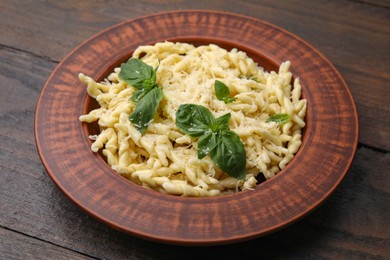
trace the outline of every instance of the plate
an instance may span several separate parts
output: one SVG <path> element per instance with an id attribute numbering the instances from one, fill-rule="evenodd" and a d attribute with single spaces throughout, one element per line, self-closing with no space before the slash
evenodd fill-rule
<path id="1" fill-rule="evenodd" d="M 75 203 L 92 216 L 114 228 L 138 237 L 164 243 L 187 245 L 209 245 L 234 243 L 270 234 L 300 219 L 315 209 L 334 191 L 348 171 L 357 147 L 358 130 L 357 111 L 351 94 L 345 82 L 333 65 L 311 45 L 285 30 L 261 20 L 230 13 L 207 11 L 174 11 L 139 18 L 121 23 L 107 29 L 87 40 L 66 56 L 49 77 L 42 91 L 36 108 L 35 121 L 35 136 L 39 155 L 48 174 L 57 186 Z M 115 67 L 126 61 L 138 46 L 167 40 L 188 42 L 196 45 L 214 43 L 227 49 L 236 48 L 244 51 L 266 69 L 275 69 L 285 60 L 291 60 L 293 76 L 301 79 L 303 97 L 308 100 L 306 127 L 301 148 L 286 168 L 273 178 L 260 184 L 253 190 L 212 198 L 192 198 L 167 195 L 143 188 L 116 174 L 107 164 L 102 156 L 91 152 L 88 136 L 94 129 L 78 121 L 78 117 L 91 109 L 95 105 L 87 94 L 86 89 L 76 76 L 81 72 L 100 82 Z"/>

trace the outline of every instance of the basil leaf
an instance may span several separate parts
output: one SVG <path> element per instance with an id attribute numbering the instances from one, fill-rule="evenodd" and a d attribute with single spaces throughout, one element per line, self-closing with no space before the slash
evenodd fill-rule
<path id="1" fill-rule="evenodd" d="M 218 100 L 223 100 L 225 98 L 230 96 L 230 92 L 228 87 L 223 83 L 221 81 L 215 80 L 214 88 L 215 90 L 216 95 Z"/>
<path id="2" fill-rule="evenodd" d="M 163 92 L 161 88 L 156 87 L 144 95 L 142 99 L 140 99 L 137 105 L 129 117 L 130 120 L 141 134 L 145 132 L 148 126 L 153 120 L 155 114 L 156 114 L 159 104 L 163 97 Z"/>
<path id="3" fill-rule="evenodd" d="M 217 99 L 225 102 L 225 104 L 232 102 L 236 100 L 236 98 L 230 98 L 230 92 L 228 87 L 223 83 L 221 81 L 215 80 L 214 88 Z"/>
<path id="4" fill-rule="evenodd" d="M 142 89 L 138 89 L 138 90 L 134 92 L 131 98 L 134 102 L 137 102 L 144 97 L 145 94 L 147 94 L 147 90 L 143 88 Z"/>
<path id="5" fill-rule="evenodd" d="M 211 150 L 213 150 L 217 144 L 217 133 L 210 131 L 208 131 L 200 137 L 198 141 L 198 159 L 202 159 L 203 158 L 209 154 Z"/>
<path id="6" fill-rule="evenodd" d="M 185 104 L 180 106 L 176 113 L 176 125 L 180 130 L 189 135 L 193 137 L 197 137 L 201 135 L 205 132 L 210 129 L 211 124 L 215 121 L 215 119 L 211 112 L 206 108 L 200 105 L 190 104 Z"/>
<path id="7" fill-rule="evenodd" d="M 244 146 L 239 137 L 235 132 L 229 130 L 219 135 L 218 134 L 218 139 L 217 144 L 214 149 L 212 149 L 210 153 L 212 161 L 216 164 L 215 165 L 231 176 L 241 180 L 245 179 L 246 173 L 246 156 Z"/>
<path id="8" fill-rule="evenodd" d="M 232 98 L 228 97 L 224 99 L 223 100 L 225 104 L 233 102 L 237 99 L 236 97 Z"/>
<path id="9" fill-rule="evenodd" d="M 289 116 L 288 114 L 278 113 L 280 114 L 276 114 L 270 117 L 266 120 L 267 123 L 271 122 L 275 122 L 279 124 L 283 124 L 288 122 L 289 120 Z"/>
<path id="10" fill-rule="evenodd" d="M 176 114 L 176 124 L 179 129 L 189 135 L 195 137 L 200 136 L 198 143 L 198 159 L 202 159 L 209 154 L 215 165 L 231 176 L 240 179 L 245 179 L 246 173 L 246 156 L 244 146 L 237 134 L 229 129 L 231 114 L 228 113 L 216 119 L 208 109 L 202 106 L 193 104 L 185 104 L 180 106 Z"/>
<path id="11" fill-rule="evenodd" d="M 216 121 L 212 124 L 211 128 L 213 132 L 220 131 L 222 131 L 229 130 L 231 115 L 232 114 L 228 113 L 224 115 L 223 115 L 215 120 Z"/>
<path id="12" fill-rule="evenodd" d="M 153 89 L 156 85 L 157 87 L 155 79 L 151 78 L 148 78 L 144 80 L 141 88 L 139 89 L 145 89 L 147 91 L 151 91 L 149 90 Z"/>
<path id="13" fill-rule="evenodd" d="M 145 87 L 144 84 L 145 80 L 154 81 L 152 85 L 154 86 L 156 81 L 155 70 L 150 66 L 145 63 L 141 60 L 136 58 L 131 58 L 125 63 L 121 65 L 121 70 L 119 74 L 119 77 L 130 85 L 135 87 L 139 89 Z M 148 82 L 148 85 L 150 85 L 150 82 Z"/>

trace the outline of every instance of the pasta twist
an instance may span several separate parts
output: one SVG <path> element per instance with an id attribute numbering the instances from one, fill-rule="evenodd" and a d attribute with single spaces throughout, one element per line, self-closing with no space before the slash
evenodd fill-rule
<path id="1" fill-rule="evenodd" d="M 119 77 L 120 68 L 116 68 L 103 82 L 99 83 L 80 72 L 79 80 L 86 85 L 88 94 L 99 102 L 100 108 L 91 111 L 86 115 L 80 115 L 80 121 L 89 123 L 97 121 L 101 131 L 98 135 L 89 137 L 93 140 L 91 151 L 96 152 L 101 149 L 109 165 L 117 172 L 126 178 L 146 188 L 169 194 L 187 196 L 216 196 L 255 188 L 258 174 L 263 174 L 266 179 L 271 178 L 286 166 L 294 157 L 302 143 L 302 129 L 305 125 L 304 118 L 306 114 L 307 104 L 306 100 L 301 98 L 302 88 L 298 77 L 292 82 L 293 75 L 289 70 L 291 64 L 288 60 L 280 65 L 278 72 L 266 72 L 243 52 L 236 49 L 229 51 L 212 44 L 198 47 L 184 43 L 161 42 L 151 46 L 141 46 L 134 51 L 133 57 L 140 58 L 149 65 L 155 67 L 159 66 L 157 73 L 157 83 L 163 89 L 164 97 L 155 117 L 142 136 L 128 119 L 137 104 L 130 99 L 136 90 Z M 197 156 L 198 140 L 183 133 L 176 126 L 176 112 L 179 106 L 186 103 L 199 104 L 205 106 L 217 117 L 231 112 L 230 129 L 240 137 L 244 144 L 247 160 L 247 172 L 245 180 L 238 180 L 228 175 L 216 166 L 209 156 L 200 160 Z M 214 87 L 215 80 L 222 81 L 237 100 L 227 104 L 217 99 Z M 269 117 L 280 113 L 289 114 L 290 121 L 282 125 L 274 122 L 266 122 Z"/>

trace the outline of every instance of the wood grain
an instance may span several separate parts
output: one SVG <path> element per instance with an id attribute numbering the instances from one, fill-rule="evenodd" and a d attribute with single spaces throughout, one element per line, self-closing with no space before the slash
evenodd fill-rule
<path id="1" fill-rule="evenodd" d="M 6 242 L 1 244 L 0 258 L 26 258 L 14 251 L 19 246 L 20 251 L 34 251 L 37 256 L 48 254 L 48 249 L 19 236 L 21 234 L 47 241 L 54 247 L 63 247 L 98 258 L 111 259 L 171 259 L 224 257 L 250 259 L 261 255 L 265 258 L 322 259 L 390 259 L 389 206 L 390 138 L 376 138 L 376 133 L 390 124 L 374 108 L 387 109 L 387 100 L 381 94 L 388 90 L 386 78 L 378 77 L 377 66 L 383 70 L 389 67 L 388 62 L 381 58 L 388 56 L 388 10 L 350 1 L 172 1 L 165 3 L 154 1 L 124 5 L 117 1 L 87 1 L 82 9 L 79 1 L 68 1 L 63 3 L 48 1 L 11 1 L 5 0 L 0 2 L 0 16 L 2 20 L 0 27 L 0 44 L 9 46 L 0 48 L 0 84 L 2 91 L 0 98 L 0 208 L 0 225 L 7 228 Z M 37 97 L 46 79 L 58 61 L 76 45 L 87 37 L 119 21 L 158 11 L 181 8 L 212 9 L 232 11 L 264 19 L 288 29 L 311 43 L 328 57 L 342 73 L 353 93 L 359 109 L 361 134 L 360 139 L 361 144 L 350 170 L 341 185 L 320 208 L 301 221 L 281 231 L 266 237 L 235 245 L 203 248 L 186 248 L 156 244 L 138 239 L 113 230 L 88 216 L 65 197 L 53 184 L 47 176 L 36 153 L 33 135 L 33 118 Z M 365 146 L 376 147 L 384 152 L 373 151 Z M 371 76 L 366 73 L 371 68 L 375 68 Z M 387 2 L 381 1 L 363 1 L 382 4 Z M 68 252 L 70 258 L 73 252 Z"/>
<path id="2" fill-rule="evenodd" d="M 388 0 L 349 0 L 356 3 L 364 5 L 373 5 L 371 6 L 381 7 L 389 9 L 390 7 L 390 1 Z"/>
<path id="3" fill-rule="evenodd" d="M 161 255 L 168 259 L 178 259 L 182 257 L 197 257 L 201 258 L 226 254 L 232 258 L 239 257 L 246 258 L 255 257 L 260 251 L 264 257 L 283 257 L 288 255 L 292 258 L 331 258 L 336 259 L 348 257 L 361 258 L 388 258 L 389 236 L 389 209 L 383 206 L 389 204 L 389 176 L 390 154 L 379 153 L 363 147 L 358 151 L 351 169 L 339 188 L 320 208 L 301 221 L 281 231 L 266 237 L 235 245 L 203 248 L 186 248 L 156 244 L 138 239 L 113 230 L 88 216 L 62 194 L 52 183 L 39 166 L 32 166 L 41 164 L 36 154 L 31 161 L 29 153 L 17 154 L 15 159 L 10 153 L 1 157 L 5 161 L 12 159 L 18 162 L 17 166 L 3 167 L 4 179 L 9 181 L 0 183 L 0 214 L 1 225 L 55 244 L 93 256 L 109 259 L 161 259 Z M 28 150 L 32 146 L 33 136 L 28 134 L 32 129 L 32 120 L 27 116 L 22 120 L 30 123 L 23 123 L 21 128 L 27 138 L 25 143 L 18 144 L 19 150 Z M 19 120 L 15 117 L 9 120 L 9 127 L 16 127 Z M 29 190 L 29 196 L 25 196 L 25 190 Z M 28 248 L 28 242 L 20 242 Z M 0 141 L 4 141 L 8 139 L 5 135 Z M 378 168 L 371 167 L 374 163 Z M 30 166 L 32 171 L 26 171 Z M 14 247 L 8 244 L 10 250 Z"/>
<path id="4" fill-rule="evenodd" d="M 59 259 L 57 260 L 66 259 L 95 259 L 84 255 L 76 253 L 72 250 L 68 250 L 64 248 L 33 238 L 7 230 L 3 228 L 0 228 L 0 255 L 2 258 L 10 260 L 15 259 Z"/>
<path id="5" fill-rule="evenodd" d="M 348 84 L 357 103 L 359 114 L 360 133 L 359 140 L 370 146 L 390 151 L 390 118 L 380 116 L 390 113 L 390 106 L 378 106 L 378 103 L 385 104 L 390 98 L 390 89 L 386 87 L 390 79 L 388 71 L 390 60 L 382 58 L 389 56 L 390 35 L 389 10 L 377 5 L 368 3 L 357 3 L 353 1 L 324 1 L 320 0 L 310 1 L 294 0 L 285 2 L 268 0 L 237 1 L 233 0 L 223 1 L 172 1 L 168 4 L 160 1 L 150 1 L 144 2 L 136 1 L 126 4 L 119 0 L 109 1 L 93 1 L 83 2 L 72 0 L 65 3 L 58 1 L 22 1 L 4 0 L 0 9 L 3 24 L 0 28 L 0 44 L 10 46 L 37 54 L 48 59 L 59 61 L 73 48 L 92 35 L 118 22 L 144 15 L 175 9 L 205 9 L 229 11 L 263 19 L 287 29 L 307 41 L 323 53 L 338 68 Z"/>

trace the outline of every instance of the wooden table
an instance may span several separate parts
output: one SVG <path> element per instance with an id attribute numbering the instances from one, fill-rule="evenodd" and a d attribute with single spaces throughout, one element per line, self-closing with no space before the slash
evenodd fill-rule
<path id="1" fill-rule="evenodd" d="M 285 1 L 262 0 L 194 1 L 103 1 L 41 1 L 1 0 L 0 5 L 0 80 L 1 84 L 0 109 L 0 259 L 78 259 L 99 258 L 110 259 L 155 259 L 220 257 L 235 258 L 329 258 L 333 259 L 356 258 L 390 259 L 390 90 L 390 2 L 378 0 L 326 0 L 305 1 L 301 0 Z M 255 17 L 283 27 L 307 41 L 323 53 L 338 69 L 344 77 L 352 92 L 358 108 L 360 129 L 359 146 L 352 166 L 341 185 L 320 208 L 302 220 L 272 235 L 240 244 L 212 247 L 181 247 L 158 244 L 146 241 L 115 231 L 87 215 L 65 197 L 50 180 L 39 159 L 35 146 L 33 129 L 35 105 L 40 92 L 48 76 L 69 51 L 84 40 L 105 28 L 121 21 L 157 12 L 176 9 L 204 9 L 228 11 Z"/>

